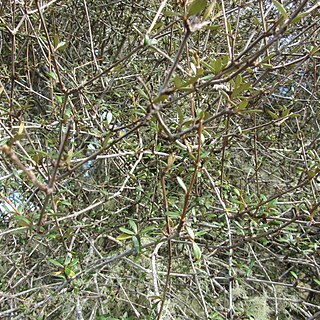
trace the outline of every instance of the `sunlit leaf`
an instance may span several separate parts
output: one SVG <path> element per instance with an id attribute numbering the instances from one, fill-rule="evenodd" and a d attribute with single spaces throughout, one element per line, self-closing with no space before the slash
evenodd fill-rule
<path id="1" fill-rule="evenodd" d="M 128 222 L 135 234 L 139 233 L 138 232 L 138 228 L 136 223 L 134 223 L 136 222 L 132 220 L 128 220 L 130 221 Z"/>
<path id="2" fill-rule="evenodd" d="M 191 240 L 194 240 L 195 239 L 195 235 L 192 228 L 188 226 L 186 226 L 186 230 Z"/>
<path id="3" fill-rule="evenodd" d="M 23 134 L 25 125 L 24 126 L 24 122 L 22 121 L 19 126 L 18 134 L 21 135 Z"/>
<path id="4" fill-rule="evenodd" d="M 119 236 L 117 236 L 116 240 L 122 241 L 125 240 L 132 238 L 132 235 L 125 233 L 120 234 Z"/>
<path id="5" fill-rule="evenodd" d="M 64 270 L 65 274 L 70 278 L 73 278 L 75 276 L 75 272 L 70 268 L 66 267 Z"/>
<path id="6" fill-rule="evenodd" d="M 169 154 L 167 162 L 167 166 L 169 170 L 172 166 L 175 160 L 175 155 L 176 154 L 173 153 Z"/>
<path id="7" fill-rule="evenodd" d="M 187 192 L 187 188 L 182 179 L 183 178 L 177 177 L 177 180 L 179 184 L 185 192 L 186 194 Z"/>
<path id="8" fill-rule="evenodd" d="M 56 74 L 52 71 L 48 72 L 49 79 L 50 78 L 54 80 L 57 80 L 57 78 Z"/>
<path id="9" fill-rule="evenodd" d="M 134 235 L 136 233 L 131 230 L 127 229 L 123 227 L 121 227 L 118 229 L 124 233 L 131 235 Z"/>
<path id="10" fill-rule="evenodd" d="M 48 258 L 48 261 L 54 265 L 60 267 L 64 267 L 64 265 L 60 262 L 59 261 L 54 259 Z"/>
<path id="11" fill-rule="evenodd" d="M 196 242 L 192 242 L 193 252 L 194 256 L 196 260 L 200 260 L 201 258 L 201 250 L 197 243 Z"/>
<path id="12" fill-rule="evenodd" d="M 61 43 L 60 41 L 56 47 L 56 50 L 64 50 L 67 46 L 67 42 L 63 41 Z"/>

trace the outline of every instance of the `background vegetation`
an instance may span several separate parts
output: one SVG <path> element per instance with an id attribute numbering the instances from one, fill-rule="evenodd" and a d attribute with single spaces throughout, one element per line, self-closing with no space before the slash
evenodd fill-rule
<path id="1" fill-rule="evenodd" d="M 1 147 L 0 180 L 1 214 L 0 241 L 0 319 L 311 319 L 320 312 L 319 208 L 320 204 L 319 109 L 319 1 L 261 1 L 240 0 L 148 1 L 118 0 L 12 1 L 4 0 L 0 5 L 0 143 Z"/>

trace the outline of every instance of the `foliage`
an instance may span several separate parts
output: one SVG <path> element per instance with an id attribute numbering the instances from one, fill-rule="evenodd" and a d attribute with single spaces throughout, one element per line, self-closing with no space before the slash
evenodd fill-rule
<path id="1" fill-rule="evenodd" d="M 0 209 L 1 213 L 0 234 L 0 318 L 24 319 L 306 319 L 317 313 L 320 305 L 319 216 L 320 201 L 319 110 L 319 4 L 316 0 L 284 1 L 183 0 L 173 1 L 50 1 L 46 3 L 37 1 L 4 1 L 0 6 L 0 155 Z"/>

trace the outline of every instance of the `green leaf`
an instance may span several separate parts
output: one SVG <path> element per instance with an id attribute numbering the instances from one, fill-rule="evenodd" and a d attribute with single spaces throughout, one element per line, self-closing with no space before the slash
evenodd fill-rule
<path id="1" fill-rule="evenodd" d="M 75 258 L 77 259 L 73 259 L 69 264 L 69 267 L 73 267 L 77 265 L 79 263 L 79 259 Z"/>
<path id="2" fill-rule="evenodd" d="M 196 260 L 200 260 L 201 258 L 201 250 L 199 246 L 198 247 L 197 243 L 193 242 L 192 244 L 193 248 L 193 253 Z"/>
<path id="3" fill-rule="evenodd" d="M 169 96 L 164 94 L 162 95 L 161 95 L 157 97 L 153 100 L 153 104 L 154 102 L 155 104 L 163 101 L 167 99 L 168 97 Z"/>
<path id="4" fill-rule="evenodd" d="M 148 37 L 150 36 L 146 35 L 144 41 L 144 45 L 146 46 L 150 46 L 155 45 L 159 42 L 155 39 L 150 38 Z"/>
<path id="5" fill-rule="evenodd" d="M 275 120 L 279 119 L 279 116 L 275 113 L 269 110 L 267 110 L 267 112 L 271 117 L 271 118 Z"/>
<path id="6" fill-rule="evenodd" d="M 181 107 L 178 106 L 177 109 L 179 120 L 180 125 L 184 120 L 184 114 Z"/>
<path id="7" fill-rule="evenodd" d="M 235 83 L 236 87 L 239 87 L 242 83 L 242 78 L 241 74 L 239 74 L 236 76 Z"/>
<path id="8" fill-rule="evenodd" d="M 186 230 L 191 240 L 194 240 L 195 239 L 195 235 L 192 228 L 188 226 L 186 226 Z"/>
<path id="9" fill-rule="evenodd" d="M 211 1 L 210 5 L 207 7 L 203 16 L 203 20 L 207 20 L 210 16 L 213 11 L 214 13 L 214 11 L 216 4 L 216 0 L 212 0 L 214 1 Z"/>
<path id="10" fill-rule="evenodd" d="M 61 43 L 60 41 L 56 47 L 56 50 L 64 50 L 67 46 L 67 42 L 63 41 Z"/>
<path id="11" fill-rule="evenodd" d="M 187 188 L 182 179 L 183 178 L 177 177 L 177 180 L 179 184 L 185 192 L 186 194 L 187 192 Z"/>
<path id="12" fill-rule="evenodd" d="M 138 251 L 136 252 L 140 253 L 142 248 L 141 247 L 141 240 L 139 236 L 133 236 L 132 238 L 134 246 L 134 248 Z"/>
<path id="13" fill-rule="evenodd" d="M 215 74 L 218 74 L 222 69 L 222 60 L 219 58 L 218 58 L 212 63 L 211 64 L 212 68 L 213 67 Z"/>
<path id="14" fill-rule="evenodd" d="M 175 160 L 175 155 L 174 153 L 170 153 L 168 157 L 167 163 L 167 167 L 170 169 L 172 166 Z"/>
<path id="15" fill-rule="evenodd" d="M 129 224 L 136 235 L 138 233 L 138 229 L 137 225 L 133 220 L 129 220 Z"/>
<path id="16" fill-rule="evenodd" d="M 240 95 L 243 91 L 247 90 L 251 87 L 251 83 L 244 83 L 242 84 L 238 87 L 233 90 L 231 97 L 231 99 L 233 99 Z"/>
<path id="17" fill-rule="evenodd" d="M 57 77 L 55 73 L 51 71 L 48 73 L 49 78 L 54 79 L 52 80 L 57 80 Z"/>
<path id="18" fill-rule="evenodd" d="M 140 231 L 141 234 L 147 234 L 151 232 L 155 229 L 155 226 L 151 225 L 152 226 L 148 226 Z"/>
<path id="19" fill-rule="evenodd" d="M 20 227 L 30 227 L 32 225 L 32 221 L 31 221 L 27 218 L 21 215 L 17 215 L 16 214 L 15 219 Z"/>
<path id="20" fill-rule="evenodd" d="M 116 239 L 120 241 L 126 240 L 132 238 L 132 235 L 130 235 L 126 233 L 123 233 L 119 235 Z"/>
<path id="21" fill-rule="evenodd" d="M 174 82 L 175 87 L 178 89 L 182 87 L 183 86 L 183 82 L 179 76 L 175 76 L 173 80 Z"/>
<path id="22" fill-rule="evenodd" d="M 53 44 L 55 48 L 58 46 L 59 42 L 59 35 L 57 34 L 55 34 L 53 40 Z"/>
<path id="23" fill-rule="evenodd" d="M 54 265 L 60 267 L 64 267 L 64 265 L 60 262 L 59 261 L 54 259 L 48 258 L 48 261 Z"/>
<path id="24" fill-rule="evenodd" d="M 127 229 L 123 227 L 121 227 L 118 229 L 124 233 L 131 235 L 136 235 L 134 234 L 136 233 L 131 230 Z"/>
<path id="25" fill-rule="evenodd" d="M 207 5 L 207 0 L 193 0 L 190 4 L 188 8 L 188 17 L 196 15 L 202 11 Z"/>
<path id="26" fill-rule="evenodd" d="M 179 14 L 175 12 L 169 10 L 165 10 L 164 12 L 163 10 L 163 15 L 168 17 L 172 17 L 179 16 Z"/>
<path id="27" fill-rule="evenodd" d="M 303 12 L 299 14 L 291 21 L 292 24 L 302 21 L 300 20 L 309 14 L 307 12 Z"/>
<path id="28" fill-rule="evenodd" d="M 276 0 L 272 0 L 272 1 L 277 8 L 280 13 L 284 18 L 288 18 L 288 16 L 287 12 L 282 4 Z"/>
<path id="29" fill-rule="evenodd" d="M 64 269 L 65 274 L 70 278 L 73 278 L 75 276 L 75 272 L 70 268 L 68 268 L 68 267 Z"/>
<path id="30" fill-rule="evenodd" d="M 243 99 L 239 104 L 237 109 L 239 113 L 241 111 L 242 111 L 246 108 L 248 104 L 248 100 L 247 99 Z"/>

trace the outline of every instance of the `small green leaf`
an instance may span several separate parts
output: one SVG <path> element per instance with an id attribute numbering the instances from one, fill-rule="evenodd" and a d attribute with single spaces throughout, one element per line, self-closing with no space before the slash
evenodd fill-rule
<path id="1" fill-rule="evenodd" d="M 185 192 L 186 194 L 187 192 L 187 188 L 182 179 L 183 178 L 177 177 L 177 180 L 179 184 Z"/>
<path id="2" fill-rule="evenodd" d="M 133 236 L 132 238 L 134 246 L 134 248 L 138 251 L 136 252 L 140 253 L 142 248 L 141 247 L 141 240 L 139 236 Z"/>
<path id="3" fill-rule="evenodd" d="M 174 153 L 170 153 L 168 157 L 167 163 L 167 167 L 169 170 L 172 166 L 175 160 L 175 155 Z"/>
<path id="4" fill-rule="evenodd" d="M 233 90 L 231 97 L 231 99 L 233 99 L 240 95 L 242 92 L 247 90 L 251 87 L 251 83 L 242 83 L 241 85 Z"/>
<path id="5" fill-rule="evenodd" d="M 164 12 L 163 10 L 163 15 L 168 17 L 172 17 L 179 16 L 179 14 L 175 12 L 169 10 L 165 10 Z"/>
<path id="6" fill-rule="evenodd" d="M 54 72 L 50 71 L 49 73 L 48 71 L 48 77 L 54 80 L 58 79 L 57 78 L 56 74 Z"/>
<path id="7" fill-rule="evenodd" d="M 156 30 L 160 28 L 165 24 L 163 23 L 165 22 L 161 21 L 157 23 L 156 23 L 152 29 L 152 31 Z"/>
<path id="8" fill-rule="evenodd" d="M 67 42 L 63 41 L 61 43 L 60 41 L 56 47 L 56 50 L 64 50 L 67 46 Z"/>
<path id="9" fill-rule="evenodd" d="M 279 119 L 279 116 L 275 113 L 269 110 L 267 110 L 267 112 L 271 117 L 271 118 L 275 120 Z"/>
<path id="10" fill-rule="evenodd" d="M 54 259 L 48 258 L 48 261 L 54 265 L 60 267 L 64 267 L 64 265 L 60 262 L 59 261 Z"/>
<path id="11" fill-rule="evenodd" d="M 144 41 L 144 45 L 146 46 L 150 46 L 155 45 L 159 42 L 155 39 L 150 38 L 148 35 L 146 35 Z"/>
<path id="12" fill-rule="evenodd" d="M 137 225 L 133 220 L 129 220 L 129 224 L 136 235 L 138 233 L 138 229 Z"/>
<path id="13" fill-rule="evenodd" d="M 175 76 L 173 80 L 174 82 L 175 87 L 178 89 L 182 87 L 183 86 L 183 82 L 179 76 Z"/>
<path id="14" fill-rule="evenodd" d="M 24 126 L 24 122 L 22 121 L 19 126 L 18 134 L 21 135 L 23 134 L 25 125 Z"/>
<path id="15" fill-rule="evenodd" d="M 20 227 L 30 227 L 32 225 L 32 221 L 31 221 L 27 218 L 21 215 L 17 215 L 16 214 L 15 219 Z"/>
<path id="16" fill-rule="evenodd" d="M 242 78 L 241 74 L 239 74 L 236 76 L 235 83 L 236 87 L 239 87 L 242 83 Z"/>
<path id="17" fill-rule="evenodd" d="M 153 104 L 154 102 L 155 104 L 163 101 L 167 99 L 168 97 L 169 96 L 164 94 L 162 95 L 161 95 L 157 97 L 153 100 Z"/>
<path id="18" fill-rule="evenodd" d="M 64 263 L 65 267 L 67 265 L 69 265 L 69 263 L 70 263 L 72 259 L 72 255 L 68 253 L 66 258 L 65 259 Z"/>
<path id="19" fill-rule="evenodd" d="M 118 229 L 124 233 L 131 235 L 136 235 L 134 234 L 136 233 L 131 230 L 127 229 L 123 227 L 121 227 Z"/>
<path id="20" fill-rule="evenodd" d="M 260 65 L 264 68 L 269 69 L 273 69 L 273 65 L 268 63 L 263 63 Z"/>
<path id="21" fill-rule="evenodd" d="M 184 114 L 181 107 L 178 106 L 177 109 L 179 120 L 180 125 L 182 122 L 183 124 L 184 118 Z"/>
<path id="22" fill-rule="evenodd" d="M 308 173 L 308 178 L 309 180 L 313 179 L 316 175 L 316 171 L 314 170 L 310 170 Z"/>
<path id="23" fill-rule="evenodd" d="M 215 74 L 218 74 L 222 69 L 222 60 L 219 58 L 218 58 L 212 63 L 211 64 L 211 65 L 214 69 Z"/>
<path id="24" fill-rule="evenodd" d="M 196 260 L 200 260 L 201 258 L 201 250 L 199 246 L 198 247 L 197 243 L 193 242 L 192 244 L 193 248 L 193 253 Z"/>
<path id="25" fill-rule="evenodd" d="M 239 103 L 238 108 L 238 112 L 241 111 L 242 111 L 246 108 L 248 104 L 248 100 L 246 99 L 244 99 Z"/>
<path id="26" fill-rule="evenodd" d="M 214 11 L 216 4 L 216 0 L 212 0 L 210 4 L 206 9 L 203 16 L 203 20 L 207 20 Z"/>
<path id="27" fill-rule="evenodd" d="M 285 18 L 289 17 L 288 16 L 288 15 L 284 7 L 281 3 L 276 0 L 272 0 L 272 1 L 277 8 L 281 15 Z"/>
<path id="28" fill-rule="evenodd" d="M 126 233 L 123 233 L 119 235 L 116 239 L 120 241 L 126 240 L 132 238 L 132 235 L 130 235 Z"/>
<path id="29" fill-rule="evenodd" d="M 75 276 L 75 272 L 70 268 L 68 268 L 68 267 L 64 269 L 65 274 L 70 278 L 73 278 Z"/>
<path id="30" fill-rule="evenodd" d="M 193 16 L 199 14 L 207 5 L 207 0 L 193 0 L 190 4 L 188 8 L 188 16 Z"/>
<path id="31" fill-rule="evenodd" d="M 58 46 L 59 40 L 59 35 L 57 34 L 55 34 L 53 40 L 53 44 L 55 48 Z"/>
<path id="32" fill-rule="evenodd" d="M 303 12 L 299 14 L 290 22 L 293 24 L 299 22 L 300 22 L 301 19 L 308 15 L 308 14 L 307 12 Z"/>
<path id="33" fill-rule="evenodd" d="M 69 267 L 73 267 L 77 265 L 79 263 L 79 259 L 75 258 L 77 259 L 73 259 L 69 264 Z"/>
<path id="34" fill-rule="evenodd" d="M 310 56 L 312 56 L 317 52 L 319 51 L 319 47 L 315 45 L 316 46 L 313 46 L 309 53 Z"/>
<path id="35" fill-rule="evenodd" d="M 195 235 L 192 228 L 188 226 L 186 226 L 186 230 L 191 240 L 194 240 L 195 239 Z"/>
<path id="36" fill-rule="evenodd" d="M 155 226 L 151 225 L 152 226 L 149 226 L 145 228 L 140 231 L 141 234 L 147 234 L 151 232 L 155 229 Z"/>

